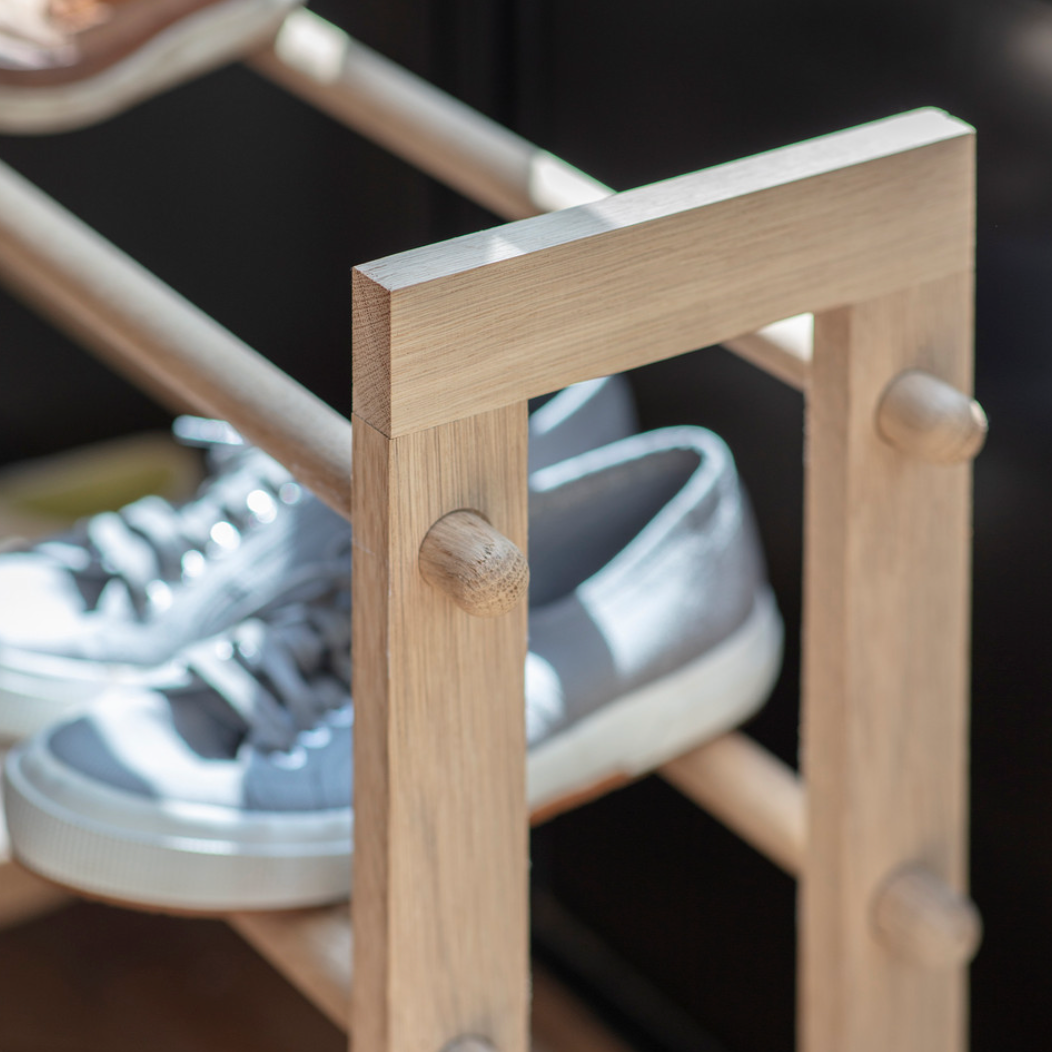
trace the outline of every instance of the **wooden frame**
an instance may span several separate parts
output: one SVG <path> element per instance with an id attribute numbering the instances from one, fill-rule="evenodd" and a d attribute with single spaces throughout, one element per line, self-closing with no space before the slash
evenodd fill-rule
<path id="1" fill-rule="evenodd" d="M 443 591 L 459 570 L 453 554 L 448 577 L 420 574 L 420 550 L 436 521 L 469 508 L 509 551 L 526 548 L 525 399 L 570 383 L 721 342 L 805 392 L 808 408 L 802 781 L 742 735 L 731 734 L 667 765 L 664 775 L 800 878 L 800 1048 L 805 1052 L 961 1051 L 965 1044 L 965 967 L 978 942 L 979 920 L 965 893 L 970 461 L 985 428 L 970 394 L 974 170 L 971 129 L 938 111 L 917 112 L 619 195 L 543 154 L 547 197 L 536 195 L 535 149 L 415 82 L 389 78 L 384 62 L 356 88 L 346 63 L 295 67 L 279 47 L 256 58 L 257 66 L 351 123 L 382 124 L 388 145 L 409 144 L 420 97 L 435 105 L 417 160 L 505 211 L 524 215 L 580 200 L 585 204 L 361 266 L 355 274 L 355 455 L 349 500 L 350 432 L 343 420 L 18 178 L 0 169 L 0 272 L 25 295 L 164 397 L 223 414 L 355 521 L 356 833 L 352 1028 L 360 1048 L 382 1052 L 483 1048 L 524 1052 L 528 1041 L 527 857 L 522 698 L 526 613 L 496 566 L 477 572 L 489 619 L 475 616 Z M 350 931 L 341 909 L 279 916 L 237 915 L 231 922 L 337 1019 L 345 1009 Z M 812 354 L 804 322 L 775 323 L 806 311 L 816 313 Z M 328 34 L 321 21 L 300 11 L 288 23 Z M 494 161 L 469 177 L 474 150 Z M 471 149 L 452 146 L 466 119 Z"/>
<path id="2" fill-rule="evenodd" d="M 484 745 L 477 725 L 448 716 L 435 724 L 432 710 L 442 694 L 463 706 L 483 706 L 494 696 L 490 663 L 441 660 L 474 637 L 479 652 L 508 653 L 506 675 L 518 691 L 520 625 L 510 626 L 496 649 L 493 622 L 473 621 L 437 596 L 425 610 L 418 585 L 408 585 L 422 538 L 435 517 L 466 506 L 499 523 L 526 483 L 520 463 L 497 459 L 487 476 L 479 448 L 512 441 L 500 436 L 512 408 L 524 429 L 524 399 L 573 382 L 681 353 L 810 309 L 817 314 L 814 354 L 807 381 L 808 424 L 803 753 L 809 812 L 801 878 L 801 1047 L 809 1051 L 960 1048 L 964 1038 L 962 948 L 953 936 L 884 937 L 872 917 L 889 915 L 883 896 L 901 874 L 922 872 L 970 945 L 970 912 L 964 902 L 969 479 L 967 464 L 930 464 L 890 445 L 877 428 L 882 396 L 908 370 L 922 370 L 967 393 L 970 383 L 973 162 L 971 129 L 936 111 L 921 111 L 597 202 L 394 256 L 355 271 L 355 424 L 379 453 L 354 467 L 355 507 L 390 501 L 395 460 L 401 480 L 386 534 L 356 535 L 356 606 L 413 622 L 411 645 L 385 669 L 368 667 L 386 651 L 356 644 L 356 705 L 391 721 L 383 742 L 356 757 L 363 784 L 389 787 L 390 811 L 359 819 L 356 868 L 371 873 L 396 858 L 423 860 L 442 815 L 465 792 L 460 785 L 417 799 L 412 782 L 396 786 L 416 731 L 409 708 L 426 709 L 428 743 L 441 757 L 497 748 L 498 733 Z M 514 936 L 502 970 L 481 973 L 478 959 L 432 977 L 435 1001 L 458 1009 L 422 1024 L 429 1037 L 388 1034 L 382 1049 L 441 1048 L 453 1035 L 476 1033 L 483 1019 L 497 1049 L 524 1049 L 525 953 Z M 383 1004 L 402 1019 L 419 1004 L 421 985 L 404 1001 L 389 962 L 420 937 L 387 929 L 387 951 L 364 942 L 356 980 L 370 994 L 358 1002 L 358 1021 Z M 476 826 L 460 845 L 442 844 L 462 864 L 448 878 L 466 903 L 506 896 L 499 914 L 515 918 L 521 888 L 478 856 Z M 381 681 L 398 677 L 411 652 L 413 662 L 444 672 L 443 684 L 417 682 L 398 706 L 386 700 Z M 468 793 L 482 802 L 521 796 L 521 770 L 492 770 Z M 355 917 L 372 932 L 390 902 L 356 879 Z M 419 488 L 438 471 L 457 480 L 455 489 L 418 519 Z M 482 813 L 496 845 L 507 816 Z M 405 548 L 379 575 L 376 552 Z M 479 932 L 453 919 L 466 946 Z M 452 933 L 443 926 L 440 944 L 449 955 Z M 927 939 L 938 962 L 921 961 Z M 412 874 L 437 877 L 418 860 Z"/>

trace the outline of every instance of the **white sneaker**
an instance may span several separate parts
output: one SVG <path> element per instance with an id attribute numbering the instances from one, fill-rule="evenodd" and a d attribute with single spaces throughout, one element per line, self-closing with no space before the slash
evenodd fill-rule
<path id="1" fill-rule="evenodd" d="M 349 606 L 344 570 L 316 577 L 317 594 L 183 651 L 180 683 L 165 690 L 123 689 L 79 719 L 49 729 L 12 751 L 5 768 L 4 795 L 13 850 L 29 869 L 88 894 L 151 908 L 208 911 L 297 907 L 339 900 L 350 890 L 353 711 L 349 694 Z M 586 793 L 597 784 L 636 777 L 748 717 L 765 700 L 780 666 L 782 627 L 765 575 L 757 534 L 729 452 L 717 437 L 698 428 L 675 428 L 626 439 L 538 472 L 531 497 L 531 640 L 526 672 L 529 802 L 534 811 Z"/>
<path id="2" fill-rule="evenodd" d="M 160 497 L 148 497 L 118 511 L 91 517 L 72 532 L 19 551 L 0 554 L 0 739 L 19 739 L 86 706 L 115 686 L 160 686 L 178 680 L 179 670 L 169 663 L 178 652 L 195 641 L 212 636 L 279 603 L 295 599 L 302 584 L 324 574 L 347 543 L 348 524 L 295 482 L 282 466 L 257 449 L 244 445 L 229 424 L 184 417 L 176 421 L 176 431 L 187 443 L 210 446 L 214 473 L 191 502 L 176 508 Z M 635 431 L 635 405 L 624 377 L 610 377 L 569 387 L 546 400 L 530 417 L 530 461 L 535 469 Z"/>

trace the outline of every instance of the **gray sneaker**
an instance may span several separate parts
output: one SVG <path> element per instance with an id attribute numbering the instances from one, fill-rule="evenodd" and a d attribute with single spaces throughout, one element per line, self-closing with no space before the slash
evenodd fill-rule
<path id="1" fill-rule="evenodd" d="M 178 660 L 183 680 L 167 690 L 123 689 L 79 719 L 51 728 L 12 751 L 5 768 L 4 793 L 11 838 L 17 857 L 33 870 L 91 895 L 155 908 L 206 911 L 295 907 L 340 900 L 350 888 L 353 711 L 349 694 L 349 597 L 341 573 L 317 576 L 316 593 L 184 651 Z M 675 428 L 626 439 L 536 473 L 531 498 L 531 640 L 526 672 L 529 802 L 535 812 L 613 781 L 637 776 L 749 717 L 765 700 L 779 669 L 783 628 L 766 580 L 757 534 L 730 455 L 719 438 L 698 428 Z"/>
<path id="2" fill-rule="evenodd" d="M 236 432 L 223 422 L 179 418 L 175 432 L 187 442 L 210 447 L 212 474 L 191 502 L 176 508 L 160 497 L 148 497 L 117 511 L 92 517 L 67 534 L 0 557 L 0 739 L 17 740 L 83 708 L 114 687 L 159 687 L 178 682 L 181 668 L 170 661 L 187 646 L 298 597 L 299 589 L 326 572 L 347 542 L 349 528 L 343 519 L 298 485 L 283 467 L 256 448 L 244 445 Z M 630 390 L 624 377 L 610 377 L 569 387 L 546 400 L 530 417 L 530 466 L 537 468 L 635 432 L 637 424 Z"/>

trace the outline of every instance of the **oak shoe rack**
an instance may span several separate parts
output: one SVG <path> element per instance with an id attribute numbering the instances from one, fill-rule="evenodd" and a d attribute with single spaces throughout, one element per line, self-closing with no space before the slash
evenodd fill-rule
<path id="1" fill-rule="evenodd" d="M 801 775 L 734 732 L 669 763 L 661 774 L 799 880 L 799 1049 L 807 1052 L 960 1052 L 966 1047 L 966 970 L 981 931 L 966 885 L 971 460 L 983 442 L 986 420 L 971 397 L 974 197 L 973 130 L 941 112 L 925 109 L 618 195 L 383 59 L 314 15 L 298 10 L 253 67 L 514 223 L 360 266 L 354 274 L 354 420 L 352 425 L 7 168 L 0 167 L 0 277 L 52 319 L 161 398 L 227 419 L 354 523 L 355 849 L 352 941 L 347 907 L 231 916 L 229 922 L 349 1033 L 360 1052 L 527 1052 L 530 1002 L 523 670 L 526 647 L 526 400 L 568 384 L 721 343 L 803 392 L 807 402 Z M 10 864 L 0 867 L 0 918 L 53 906 L 56 897 Z M 473 558 L 481 539 L 490 562 Z"/>

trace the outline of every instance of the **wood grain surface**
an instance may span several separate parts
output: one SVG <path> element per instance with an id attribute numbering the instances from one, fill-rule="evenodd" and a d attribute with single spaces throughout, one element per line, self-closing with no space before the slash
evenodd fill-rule
<path id="1" fill-rule="evenodd" d="M 355 310 L 364 312 L 354 363 L 356 412 L 384 434 L 401 435 L 557 389 L 569 383 L 638 366 L 753 331 L 779 319 L 870 298 L 968 268 L 974 247 L 969 210 L 973 183 L 970 165 L 971 128 L 939 112 L 927 109 L 623 193 L 611 198 L 388 257 L 355 269 Z"/>
<path id="2" fill-rule="evenodd" d="M 354 655 L 356 824 L 352 910 L 356 936 L 351 1024 L 360 1047 L 381 1052 L 434 1052 L 461 1035 L 488 1038 L 502 1052 L 525 1052 L 528 1028 L 528 825 L 526 809 L 523 674 L 526 652 L 526 603 L 495 619 L 473 617 L 424 580 L 417 567 L 420 543 L 437 519 L 459 508 L 477 508 L 498 531 L 526 551 L 526 405 L 522 404 L 392 440 L 356 417 L 354 479 Z"/>
<path id="3" fill-rule="evenodd" d="M 965 890 L 966 865 L 970 515 L 970 466 L 926 464 L 887 445 L 875 431 L 875 404 L 891 379 L 906 369 L 924 368 L 966 393 L 971 391 L 972 277 L 966 272 L 816 316 L 815 347 L 807 410 L 807 454 L 802 770 L 808 789 L 808 849 L 800 888 L 801 1048 L 804 1052 L 949 1052 L 965 1045 L 966 977 L 962 968 L 932 968 L 906 962 L 876 938 L 872 918 L 876 896 L 893 872 L 906 863 L 918 863 L 959 894 Z"/>

